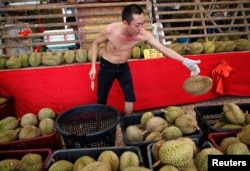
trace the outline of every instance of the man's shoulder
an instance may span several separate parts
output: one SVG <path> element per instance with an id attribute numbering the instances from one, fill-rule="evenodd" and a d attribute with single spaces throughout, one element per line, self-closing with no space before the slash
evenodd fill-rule
<path id="1" fill-rule="evenodd" d="M 122 22 L 112 22 L 114 23 L 110 23 L 105 26 L 107 27 L 113 27 L 122 25 Z"/>

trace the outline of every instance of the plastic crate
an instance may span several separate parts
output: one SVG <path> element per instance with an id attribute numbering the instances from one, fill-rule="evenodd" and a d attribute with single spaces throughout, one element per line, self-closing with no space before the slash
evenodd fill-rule
<path id="1" fill-rule="evenodd" d="M 227 137 L 236 137 L 238 132 L 241 130 L 233 130 L 235 131 L 231 131 L 217 132 L 209 133 L 208 136 L 209 143 L 210 141 L 211 143 L 216 149 L 220 150 L 220 147 L 219 147 L 222 140 Z"/>
<path id="2" fill-rule="evenodd" d="M 1 103 L 0 104 L 0 120 L 3 119 L 8 116 L 14 116 L 14 117 L 16 116 L 16 112 L 15 108 L 14 99 L 13 97 L 6 97 L 7 100 L 5 102 Z"/>
<path id="3" fill-rule="evenodd" d="M 106 105 L 96 104 L 85 105 L 76 107 L 68 110 L 64 112 L 58 116 L 55 122 L 56 128 L 59 133 L 62 137 L 65 144 L 66 148 L 86 148 L 103 147 L 114 146 L 116 137 L 116 128 L 120 120 L 120 114 L 117 110 L 112 107 Z"/>
<path id="4" fill-rule="evenodd" d="M 214 129 L 213 126 L 218 120 L 223 110 L 223 105 L 212 105 L 210 106 L 200 106 L 194 107 L 194 108 L 199 125 L 202 129 L 204 133 L 204 135 L 208 136 L 208 133 L 215 132 L 221 132 L 233 130 L 241 130 L 239 129 L 227 129 L 229 130 L 221 129 Z M 237 104 L 244 112 L 249 111 L 250 111 L 250 104 Z"/>
<path id="5" fill-rule="evenodd" d="M 148 162 L 147 146 L 152 143 L 156 142 L 156 141 L 138 142 L 129 142 L 126 137 L 125 131 L 128 126 L 132 125 L 136 125 L 140 124 L 140 120 L 142 115 L 142 113 L 133 115 L 128 116 L 128 115 L 122 117 L 121 122 L 121 128 L 123 141 L 126 146 L 135 146 L 139 147 L 142 153 L 146 166 L 149 166 L 147 160 Z M 183 135 L 191 138 L 196 138 L 200 139 L 203 135 L 203 133 L 201 129 L 196 131 L 193 134 Z M 153 112 L 155 116 L 158 116 L 164 118 L 164 113 L 162 112 Z"/>
<path id="6" fill-rule="evenodd" d="M 0 144 L 0 150 L 11 150 L 28 149 L 32 149 L 47 148 L 55 150 L 59 148 L 60 148 L 58 144 L 59 144 L 58 139 L 57 131 L 54 131 L 53 133 L 46 135 L 36 137 L 22 140 L 18 140 L 12 141 L 5 143 Z"/>
<path id="7" fill-rule="evenodd" d="M 144 162 L 142 157 L 140 149 L 137 147 L 100 147 L 98 148 L 90 148 L 72 149 L 63 149 L 55 151 L 51 156 L 45 168 L 45 171 L 47 171 L 52 164 L 57 161 L 64 159 L 74 163 L 78 158 L 82 156 L 87 155 L 95 159 L 96 161 L 98 158 L 98 157 L 103 151 L 110 150 L 114 152 L 120 157 L 122 153 L 126 151 L 130 151 L 134 152 L 138 155 L 139 159 L 139 162 L 141 166 L 144 166 Z"/>
<path id="8" fill-rule="evenodd" d="M 49 160 L 52 154 L 52 150 L 50 149 L 44 148 L 40 148 L 42 149 L 30 149 L 16 150 L 12 150 L 0 151 L 0 160 L 9 159 L 19 159 L 19 160 L 26 154 L 31 153 L 40 154 L 42 156 L 43 164 L 41 171 L 44 171 L 45 167 Z"/>
<path id="9" fill-rule="evenodd" d="M 154 143 L 150 143 L 147 147 L 147 151 L 148 159 L 149 166 L 148 167 L 153 171 L 158 171 L 162 165 L 161 164 L 156 167 L 153 167 L 154 163 L 156 162 L 152 154 L 152 151 L 151 150 Z M 208 141 L 204 141 L 201 145 L 199 139 L 195 138 L 192 138 L 192 139 L 195 143 L 198 149 L 199 150 L 209 147 L 215 147 Z"/>

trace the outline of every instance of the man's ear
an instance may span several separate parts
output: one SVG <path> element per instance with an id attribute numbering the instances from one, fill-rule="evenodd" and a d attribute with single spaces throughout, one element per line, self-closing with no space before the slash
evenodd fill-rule
<path id="1" fill-rule="evenodd" d="M 122 24 L 129 25 L 127 21 L 125 20 L 121 21 L 124 23 Z"/>

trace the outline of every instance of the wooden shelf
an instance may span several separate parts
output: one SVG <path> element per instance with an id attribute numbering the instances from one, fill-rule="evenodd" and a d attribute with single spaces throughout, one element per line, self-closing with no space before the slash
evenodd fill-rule
<path id="1" fill-rule="evenodd" d="M 69 3 L 41 4 L 37 5 L 9 6 L 3 7 L 2 10 L 5 15 L 0 18 L 1 25 L 0 26 L 1 38 L 3 43 L 0 48 L 5 49 L 5 56 L 17 55 L 23 51 L 18 51 L 26 46 L 29 50 L 25 53 L 31 53 L 36 47 L 43 46 L 73 43 L 79 43 L 80 47 L 87 50 L 89 49 L 95 37 L 106 24 L 117 21 L 121 21 L 120 15 L 123 7 L 134 2 L 134 1 L 129 2 L 119 2 L 111 3 L 113 2 L 97 3 L 74 3 L 76 4 Z M 137 4 L 141 5 L 144 9 L 146 20 L 146 29 L 152 31 L 152 27 L 151 25 L 152 19 L 150 15 L 152 14 L 152 5 L 150 1 L 138 1 Z M 49 42 L 43 42 L 44 36 L 59 35 L 65 35 L 67 34 L 75 34 L 77 38 L 76 40 L 57 41 Z M 16 34 L 25 28 L 30 28 L 32 32 L 26 36 Z M 74 28 L 73 31 L 66 30 L 61 32 L 48 33 L 43 31 L 52 30 L 63 30 L 67 28 Z M 14 2 L 11 0 L 4 0 L 4 2 Z M 67 22 L 67 17 L 71 21 Z M 11 30 L 13 34 L 9 34 Z M 22 41 L 24 39 L 27 41 Z"/>
<path id="2" fill-rule="evenodd" d="M 196 40 L 200 39 L 207 40 L 209 36 L 231 36 L 236 34 L 244 38 L 250 39 L 250 34 L 249 30 L 250 26 L 250 0 L 213 0 L 209 1 L 201 0 L 184 0 L 181 2 L 170 2 L 161 0 L 161 1 L 154 0 L 153 4 L 155 12 L 157 27 L 159 38 L 162 43 L 169 41 L 175 41 L 179 38 L 192 38 L 192 40 Z M 233 30 L 238 32 L 229 32 L 226 30 Z"/>

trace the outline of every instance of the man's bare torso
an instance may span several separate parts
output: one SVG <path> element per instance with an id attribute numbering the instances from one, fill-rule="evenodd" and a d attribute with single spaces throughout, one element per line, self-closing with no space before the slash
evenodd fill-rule
<path id="1" fill-rule="evenodd" d="M 104 48 L 102 55 L 103 58 L 111 62 L 112 63 L 118 64 L 119 63 L 124 63 L 130 58 L 131 52 L 134 46 L 141 41 L 142 41 L 142 33 L 136 36 L 124 36 L 126 35 L 122 34 L 122 30 L 123 24 L 120 22 L 118 23 L 113 24 L 112 32 L 111 31 L 109 35 L 106 35 L 108 39 Z"/>

